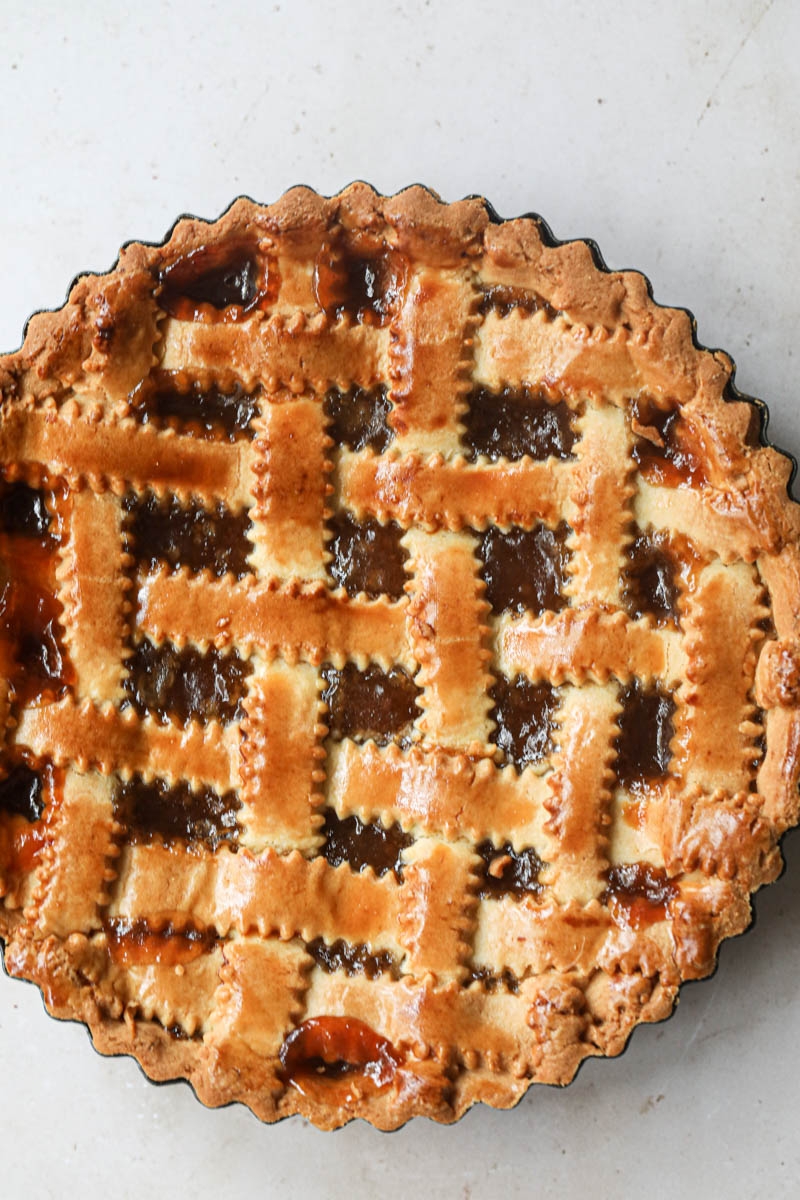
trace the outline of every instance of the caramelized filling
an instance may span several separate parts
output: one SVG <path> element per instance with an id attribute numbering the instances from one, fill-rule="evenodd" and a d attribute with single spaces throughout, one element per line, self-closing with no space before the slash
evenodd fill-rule
<path id="1" fill-rule="evenodd" d="M 680 593 L 676 580 L 676 563 L 670 551 L 670 537 L 665 531 L 639 532 L 627 550 L 627 562 L 623 578 L 623 592 L 625 604 L 631 616 L 636 620 L 648 614 L 654 617 L 658 625 L 678 625 L 677 603 Z"/>
<path id="2" fill-rule="evenodd" d="M 330 317 L 337 319 L 345 314 L 356 322 L 382 327 L 389 323 L 400 307 L 405 287 L 406 263 L 398 253 L 387 249 L 380 253 L 360 256 L 340 246 L 323 245 L 317 257 L 314 274 L 314 291 L 320 308 Z"/>
<path id="3" fill-rule="evenodd" d="M 152 422 L 162 427 L 172 419 L 198 427 L 201 433 L 209 437 L 223 437 L 230 441 L 249 430 L 251 422 L 259 407 L 257 395 L 246 392 L 242 385 L 236 381 L 226 391 L 214 385 L 205 387 L 193 380 L 188 388 L 178 386 L 177 373 L 163 371 L 156 373 L 155 377 L 144 381 L 130 396 L 131 411 L 143 425 Z"/>
<path id="4" fill-rule="evenodd" d="M 188 645 L 180 649 L 168 642 L 158 645 L 144 637 L 134 648 L 126 663 L 128 675 L 123 684 L 129 701 L 141 716 L 152 711 L 162 722 L 171 716 L 183 722 L 191 718 L 204 722 L 214 720 L 228 722 L 241 717 L 241 701 L 251 667 L 235 650 L 224 653 L 212 647 L 202 654 L 196 647 Z"/>
<path id="5" fill-rule="evenodd" d="M 518 460 L 526 456 L 542 461 L 552 456 L 559 459 L 569 459 L 575 439 L 571 423 L 571 412 L 564 401 L 550 398 L 544 389 L 532 390 L 506 387 L 496 393 L 484 387 L 477 387 L 468 396 L 468 410 L 461 418 L 465 428 L 462 440 L 473 458 L 483 454 L 492 459 Z"/>
<path id="6" fill-rule="evenodd" d="M 702 465 L 689 443 L 685 421 L 676 407 L 659 408 L 648 395 L 641 395 L 631 403 L 631 422 L 648 429 L 651 437 L 637 436 L 633 451 L 633 457 L 647 481 L 652 484 L 673 487 L 684 485 L 699 486 L 706 482 L 706 475 Z"/>
<path id="7" fill-rule="evenodd" d="M 121 917 L 108 919 L 102 924 L 107 940 L 110 957 L 114 963 L 124 966 L 138 966 L 156 964 L 168 966 L 184 965 L 207 953 L 217 944 L 218 938 L 213 928 L 201 930 L 191 926 L 176 928 L 171 921 L 158 929 L 143 919 L 133 920 Z"/>
<path id="8" fill-rule="evenodd" d="M 538 895 L 543 889 L 543 885 L 539 883 L 538 876 L 544 865 L 532 847 L 517 853 L 508 842 L 499 849 L 489 840 L 485 840 L 475 848 L 484 864 L 481 876 L 479 895 L 486 898 L 512 894 L 518 898 L 529 894 Z"/>
<path id="9" fill-rule="evenodd" d="M 622 711 L 619 717 L 620 732 L 616 740 L 617 758 L 615 768 L 619 782 L 626 789 L 636 791 L 646 787 L 651 782 L 666 776 L 671 758 L 670 742 L 673 736 L 673 716 L 676 708 L 672 697 L 655 686 L 645 690 L 640 680 L 634 680 L 621 694 Z"/>
<path id="10" fill-rule="evenodd" d="M 73 681 L 74 674 L 63 647 L 60 621 L 62 607 L 58 599 L 56 582 L 57 550 L 61 541 L 61 519 L 52 519 L 44 493 L 22 484 L 12 484 L 0 488 L 0 673 L 9 681 L 18 704 L 25 705 L 41 697 L 52 699 L 59 698 Z M 65 502 L 67 494 L 50 492 L 50 503 L 56 506 Z"/>
<path id="11" fill-rule="evenodd" d="M 378 1034 L 361 1020 L 337 1016 L 308 1018 L 288 1034 L 281 1047 L 280 1056 L 285 1081 L 304 1094 L 315 1085 L 329 1088 L 338 1081 L 346 1082 L 347 1077 L 358 1076 L 361 1092 L 365 1085 L 373 1093 L 390 1085 L 402 1061 L 401 1056 L 392 1043 Z M 347 1089 L 343 1089 L 342 1101 L 348 1099 Z"/>
<path id="12" fill-rule="evenodd" d="M 343 392 L 333 387 L 327 392 L 324 401 L 324 410 L 328 423 L 328 432 L 338 446 L 346 446 L 354 452 L 370 447 L 380 454 L 384 452 L 394 437 L 394 432 L 387 423 L 387 417 L 393 406 L 383 385 L 367 390 L 355 385 Z"/>
<path id="13" fill-rule="evenodd" d="M 421 691 L 402 668 L 394 667 L 387 673 L 372 663 L 363 672 L 353 663 L 347 663 L 342 670 L 329 665 L 321 669 L 326 685 L 321 698 L 328 706 L 327 726 L 334 739 L 351 738 L 358 740 L 374 739 L 379 746 L 395 739 L 402 745 L 409 743 L 414 719 L 419 715 L 416 701 Z"/>
<path id="14" fill-rule="evenodd" d="M 128 841 L 133 844 L 158 840 L 169 846 L 177 841 L 206 844 L 213 852 L 224 842 L 235 847 L 240 831 L 236 814 L 242 805 L 233 790 L 221 796 L 205 786 L 193 792 L 185 781 L 171 787 L 166 781 L 158 779 L 146 784 L 138 775 L 116 784 L 114 801 L 116 818 L 128 828 Z"/>
<path id="15" fill-rule="evenodd" d="M 513 309 L 518 308 L 528 313 L 543 311 L 551 319 L 557 316 L 558 312 L 549 303 L 536 293 L 519 287 L 504 285 L 491 285 L 483 284 L 481 288 L 482 296 L 479 311 L 483 316 L 493 310 L 501 317 L 506 317 Z"/>
<path id="16" fill-rule="evenodd" d="M 326 943 L 323 938 L 319 937 L 306 944 L 306 948 L 318 966 L 330 974 L 341 969 L 349 975 L 363 973 L 371 980 L 384 973 L 390 974 L 393 978 L 399 978 L 399 968 L 395 959 L 388 951 L 372 952 L 363 944 L 353 945 L 340 939 L 330 944 Z"/>
<path id="17" fill-rule="evenodd" d="M 160 502 L 153 492 L 148 492 L 141 496 L 129 494 L 124 504 L 129 514 L 127 528 L 132 539 L 131 554 L 150 571 L 155 570 L 163 562 L 174 570 L 184 566 L 194 573 L 206 569 L 219 578 L 229 571 L 241 579 L 249 570 L 247 559 L 253 548 L 246 535 L 251 523 L 246 511 L 233 513 L 220 503 L 211 511 L 195 503 L 183 508 L 175 495 Z"/>
<path id="18" fill-rule="evenodd" d="M 258 307 L 262 307 L 269 298 L 268 280 L 264 278 L 254 242 L 238 240 L 223 244 L 202 246 L 181 257 L 162 271 L 159 277 L 161 288 L 158 299 L 160 307 L 171 316 L 181 320 L 201 320 L 210 309 L 224 315 L 225 320 L 240 320 Z"/>
<path id="19" fill-rule="evenodd" d="M 395 824 L 388 828 L 379 823 L 364 823 L 357 815 L 341 819 L 332 808 L 324 809 L 325 820 L 322 832 L 325 838 L 322 852 L 330 865 L 335 867 L 347 862 L 356 874 L 369 865 L 379 877 L 391 870 L 399 880 L 402 875 L 401 856 L 404 849 L 412 844 L 413 838 L 403 832 L 400 826 Z"/>
<path id="20" fill-rule="evenodd" d="M 408 555 L 400 541 L 404 532 L 398 524 L 392 521 L 382 524 L 372 517 L 359 522 L 349 511 L 342 510 L 329 519 L 328 526 L 333 536 L 327 547 L 333 557 L 328 569 L 336 584 L 344 588 L 351 597 L 363 591 L 372 598 L 385 594 L 394 599 L 402 599 L 407 578 L 403 567 Z"/>
<path id="21" fill-rule="evenodd" d="M 63 771 L 48 763 L 35 769 L 24 762 L 7 765 L 7 773 L 0 782 L 0 870 L 17 879 L 33 870 L 38 864 L 43 850 L 49 841 L 49 825 L 61 799 L 63 787 Z M 0 884 L 0 896 L 6 890 Z"/>
<path id="22" fill-rule="evenodd" d="M 554 531 L 541 524 L 530 530 L 512 526 L 507 532 L 491 525 L 483 534 L 478 533 L 478 553 L 483 563 L 482 577 L 486 583 L 486 597 L 496 615 L 505 611 L 530 612 L 537 617 L 544 611 L 559 611 L 566 602 L 562 594 L 565 581 L 565 570 L 569 557 L 566 541 L 571 531 L 567 524 L 562 522 Z"/>
<path id="23" fill-rule="evenodd" d="M 479 982 L 484 990 L 490 993 L 500 990 L 507 991 L 516 995 L 519 991 L 519 979 L 507 966 L 498 974 L 494 973 L 489 966 L 473 966 L 468 969 L 468 973 L 463 982 L 463 986 L 467 987 L 474 982 Z"/>
<path id="24" fill-rule="evenodd" d="M 495 705 L 489 716 L 497 723 L 491 739 L 504 753 L 507 761 L 520 768 L 543 761 L 552 750 L 553 717 L 559 703 L 558 692 L 548 682 L 535 684 L 520 674 L 513 681 L 499 673 L 490 694 Z"/>
<path id="25" fill-rule="evenodd" d="M 13 765 L 0 783 L 0 812 L 19 815 L 31 823 L 39 820 L 44 812 L 45 804 L 43 797 L 43 781 L 41 773 L 34 770 L 25 762 Z"/>
<path id="26" fill-rule="evenodd" d="M 637 862 L 616 865 L 607 872 L 607 886 L 600 899 L 611 908 L 614 917 L 634 929 L 639 929 L 667 918 L 670 901 L 678 894 L 678 886 L 668 878 L 665 871 L 648 863 Z"/>

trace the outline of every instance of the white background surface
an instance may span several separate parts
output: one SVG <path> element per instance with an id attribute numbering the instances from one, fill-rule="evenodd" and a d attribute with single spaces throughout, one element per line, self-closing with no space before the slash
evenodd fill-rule
<path id="1" fill-rule="evenodd" d="M 267 202 L 297 181 L 331 192 L 360 176 L 387 192 L 419 179 L 450 199 L 483 192 L 506 217 L 533 209 L 547 217 L 558 237 L 592 235 L 611 266 L 635 266 L 650 274 L 657 300 L 693 308 L 703 343 L 724 346 L 739 361 L 738 385 L 770 402 L 775 441 L 800 451 L 800 421 L 795 392 L 798 250 L 800 6 L 791 0 L 682 0 L 678 3 L 382 3 L 378 0 L 265 4 L 137 3 L 130 6 L 1 2 L 0 115 L 4 232 L 0 241 L 0 348 L 15 348 L 29 310 L 59 305 L 77 270 L 108 268 L 125 238 L 158 239 L 181 211 L 213 217 L 240 191 Z M 800 1018 L 800 843 L 788 838 L 788 873 L 758 900 L 758 930 L 724 947 L 715 979 L 685 988 L 679 1011 L 667 1025 L 639 1030 L 621 1060 L 590 1062 L 566 1092 L 536 1087 L 513 1113 L 475 1109 L 454 1129 L 418 1121 L 389 1137 L 360 1124 L 327 1136 L 298 1121 L 262 1128 L 243 1108 L 206 1112 L 184 1085 L 154 1088 L 130 1060 L 103 1060 L 93 1053 L 83 1029 L 47 1020 L 35 989 L 0 977 L 0 1194 L 5 1198 L 80 1195 L 81 1200 L 154 1194 L 364 1197 L 384 1192 L 452 1197 L 581 1196 L 797 1196 L 800 1188 L 798 1117 Z"/>

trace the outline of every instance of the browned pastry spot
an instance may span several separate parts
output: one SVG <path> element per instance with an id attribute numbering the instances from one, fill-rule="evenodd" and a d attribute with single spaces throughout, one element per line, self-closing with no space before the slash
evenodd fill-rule
<path id="1" fill-rule="evenodd" d="M 251 239 L 201 246 L 177 259 L 160 272 L 159 281 L 162 285 L 158 297 L 161 308 L 172 316 L 182 320 L 196 320 L 207 313 L 209 308 L 223 315 L 225 320 L 239 320 L 249 314 L 268 297 L 268 281 L 264 279 L 264 268 L 259 262 L 256 244 Z"/>
<path id="2" fill-rule="evenodd" d="M 143 495 L 129 494 L 124 501 L 128 515 L 127 528 L 130 535 L 130 550 L 137 561 L 147 569 L 155 570 L 161 562 L 175 569 L 185 566 L 194 572 L 206 569 L 219 578 L 230 571 L 240 579 L 250 571 L 247 560 L 253 548 L 246 535 L 251 525 L 247 512 L 233 513 L 220 503 L 210 510 L 195 502 L 183 507 L 175 496 L 166 497 L 162 502 L 150 491 Z"/>
<path id="3" fill-rule="evenodd" d="M 349 975 L 362 973 L 372 980 L 385 973 L 394 978 L 399 978 L 399 967 L 396 959 L 387 951 L 372 952 L 363 944 L 353 945 L 339 939 L 329 945 L 323 938 L 319 937 L 307 943 L 306 949 L 317 965 L 330 974 L 341 969 Z"/>
<path id="4" fill-rule="evenodd" d="M 330 317 L 337 319 L 345 314 L 356 322 L 377 326 L 386 325 L 398 311 L 405 287 L 407 265 L 403 257 L 396 252 L 386 249 L 379 253 L 362 254 L 348 250 L 340 244 L 326 244 L 321 247 L 316 259 L 314 273 L 314 290 L 320 308 Z"/>
<path id="5" fill-rule="evenodd" d="M 235 846 L 240 832 L 237 817 L 241 804 L 234 791 L 219 795 L 205 785 L 194 791 L 183 781 L 172 786 L 160 778 L 147 783 L 135 774 L 130 780 L 118 780 L 115 786 L 114 801 L 116 819 L 127 828 L 127 839 L 132 843 L 146 843 L 155 839 L 169 846 L 177 841 L 204 844 L 214 851 L 224 842 Z"/>
<path id="6" fill-rule="evenodd" d="M 527 456 L 535 460 L 544 460 L 552 456 L 562 460 L 570 457 L 575 438 L 571 423 L 572 415 L 564 401 L 551 397 L 543 390 L 529 390 L 506 387 L 496 393 L 484 387 L 476 387 L 467 396 L 468 407 L 461 419 L 465 428 L 462 439 L 472 459 L 482 454 L 494 460 L 502 458 L 514 461 Z"/>
<path id="7" fill-rule="evenodd" d="M 209 952 L 219 940 L 214 929 L 200 929 L 192 925 L 177 927 L 170 921 L 156 927 L 144 919 L 120 918 L 106 918 L 103 925 L 111 960 L 119 965 L 130 966 L 160 965 L 169 966 L 184 965 Z"/>
<path id="8" fill-rule="evenodd" d="M 649 614 L 654 617 L 658 625 L 676 625 L 678 621 L 677 603 L 680 593 L 676 580 L 677 571 L 675 561 L 670 551 L 670 538 L 666 531 L 640 531 L 626 550 L 626 561 L 622 580 L 624 599 L 629 613 L 635 620 Z"/>
<path id="9" fill-rule="evenodd" d="M 497 312 L 499 316 L 505 317 L 515 308 L 531 314 L 542 310 L 551 319 L 559 314 L 549 303 L 536 293 L 522 288 L 497 284 L 497 285 L 481 285 L 481 299 L 479 311 L 483 316 L 492 311 Z"/>
<path id="10" fill-rule="evenodd" d="M 328 707 L 327 725 L 333 738 L 374 739 L 379 746 L 394 740 L 403 745 L 409 742 L 413 722 L 419 714 L 416 701 L 421 692 L 414 682 L 401 667 L 394 667 L 387 673 L 373 663 L 362 671 L 353 663 L 348 663 L 341 670 L 327 664 L 321 669 L 326 685 L 321 698 Z"/>
<path id="11" fill-rule="evenodd" d="M 558 690 L 546 682 L 535 684 L 520 674 L 513 681 L 499 673 L 490 694 L 495 704 L 489 715 L 497 724 L 490 738 L 504 753 L 507 760 L 519 768 L 540 762 L 552 752 L 553 717 L 558 706 Z"/>
<path id="12" fill-rule="evenodd" d="M 358 521 L 348 510 L 340 510 L 329 520 L 328 527 L 333 536 L 327 547 L 332 556 L 328 569 L 337 585 L 345 588 L 351 597 L 363 592 L 372 597 L 387 595 L 393 599 L 402 599 L 407 578 L 404 568 L 408 555 L 401 542 L 404 530 L 393 520 L 382 524 L 372 517 Z"/>
<path id="13" fill-rule="evenodd" d="M 634 460 L 648 482 L 672 487 L 686 485 L 697 487 L 706 482 L 706 474 L 698 453 L 691 443 L 679 407 L 673 403 L 667 407 L 660 407 L 645 393 L 631 402 L 631 425 L 638 436 L 632 452 Z"/>
<path id="14" fill-rule="evenodd" d="M 321 831 L 325 839 L 322 852 L 332 867 L 347 862 L 354 871 L 359 872 L 369 865 L 379 877 L 392 870 L 398 879 L 402 876 L 401 859 L 402 852 L 414 841 L 397 824 L 387 827 L 377 822 L 365 823 L 356 815 L 341 819 L 332 808 L 324 809 L 325 821 Z"/>
<path id="15" fill-rule="evenodd" d="M 165 426 L 171 419 L 180 424 L 191 424 L 193 430 L 209 437 L 223 437 L 232 442 L 240 435 L 252 436 L 251 421 L 259 410 L 258 392 L 247 392 L 242 384 L 237 381 L 224 389 L 213 384 L 203 385 L 196 381 L 185 384 L 179 372 L 158 371 L 136 388 L 129 398 L 132 413 L 143 425 L 153 422 L 158 426 Z"/>
<path id="16" fill-rule="evenodd" d="M 514 526 L 504 531 L 492 525 L 478 537 L 478 553 L 483 563 L 482 576 L 486 583 L 486 597 L 496 615 L 506 611 L 529 612 L 536 617 L 545 611 L 560 611 L 566 603 L 563 591 L 569 552 L 566 545 L 571 529 L 562 521 L 555 530 L 540 524 L 529 530 Z"/>
<path id="17" fill-rule="evenodd" d="M 223 653 L 213 647 L 202 653 L 191 644 L 179 649 L 167 641 L 158 646 L 146 637 L 134 646 L 125 666 L 128 673 L 123 685 L 131 703 L 140 715 L 153 712 L 162 722 L 173 716 L 184 722 L 190 718 L 202 721 L 216 720 L 227 722 L 241 717 L 241 701 L 251 666 L 234 650 Z"/>
<path id="18" fill-rule="evenodd" d="M 607 886 L 601 897 L 601 901 L 610 907 L 616 919 L 634 929 L 640 929 L 667 918 L 669 902 L 679 894 L 678 886 L 668 878 L 663 868 L 656 867 L 649 863 L 636 862 L 615 865 L 607 873 Z"/>
<path id="19" fill-rule="evenodd" d="M 645 688 L 639 680 L 635 680 L 621 692 L 622 711 L 619 717 L 620 732 L 615 742 L 617 754 L 615 769 L 620 784 L 630 790 L 637 790 L 666 776 L 672 755 L 670 744 L 674 732 L 673 728 L 674 700 L 658 687 Z"/>
<path id="20" fill-rule="evenodd" d="M 379 385 L 368 389 L 354 385 L 343 392 L 334 387 L 325 394 L 324 411 L 328 421 L 328 432 L 337 446 L 345 446 L 354 452 L 370 447 L 379 455 L 384 452 L 394 437 L 394 432 L 386 421 L 392 406 L 385 386 Z"/>
<path id="21" fill-rule="evenodd" d="M 544 865 L 532 846 L 517 853 L 508 841 L 498 849 L 488 838 L 476 846 L 476 852 L 484 860 L 480 878 L 479 895 L 485 898 L 506 895 L 520 896 L 541 894 L 543 887 L 537 878 Z"/>

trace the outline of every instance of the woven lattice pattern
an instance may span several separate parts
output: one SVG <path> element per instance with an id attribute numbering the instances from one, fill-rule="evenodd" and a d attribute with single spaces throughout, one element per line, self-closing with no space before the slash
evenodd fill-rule
<path id="1" fill-rule="evenodd" d="M 52 1012 L 88 1020 L 100 1049 L 135 1053 L 154 1077 L 187 1075 L 208 1104 L 241 1098 L 266 1120 L 299 1110 L 327 1126 L 360 1114 L 389 1128 L 417 1112 L 451 1120 L 476 1100 L 511 1105 L 534 1080 L 566 1082 L 586 1055 L 619 1052 L 634 1024 L 668 1015 L 681 981 L 710 972 L 720 939 L 748 925 L 750 891 L 779 871 L 778 835 L 797 818 L 797 516 L 784 500 L 785 460 L 752 442 L 750 405 L 727 398 L 728 360 L 694 348 L 686 315 L 652 305 L 640 276 L 601 274 L 582 243 L 549 248 L 534 220 L 491 225 L 480 202 L 444 207 L 416 188 L 387 202 L 359 186 L 329 202 L 297 190 L 268 210 L 241 202 L 216 226 L 184 221 L 164 249 L 129 248 L 114 275 L 81 281 L 64 311 L 35 319 L 23 350 L 5 362 L 0 448 L 4 475 L 0 538 L 10 592 L 2 631 L 5 782 L 0 781 L 0 919 L 10 971 L 40 982 Z M 21 616 L 35 589 L 41 620 Z M 18 564 L 37 562 L 33 584 Z"/>

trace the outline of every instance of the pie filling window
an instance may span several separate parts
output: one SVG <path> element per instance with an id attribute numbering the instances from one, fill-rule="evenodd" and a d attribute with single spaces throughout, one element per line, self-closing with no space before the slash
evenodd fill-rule
<path id="1" fill-rule="evenodd" d="M 467 454 L 473 457 L 484 455 L 493 460 L 502 458 L 515 461 L 527 456 L 535 460 L 545 460 L 552 457 L 563 460 L 570 457 L 575 440 L 570 409 L 564 401 L 550 398 L 544 391 L 504 388 L 496 393 L 484 387 L 475 387 L 467 397 L 467 411 L 461 418 L 464 429 L 462 439 Z"/>
<path id="2" fill-rule="evenodd" d="M 224 843 L 235 846 L 240 832 L 237 815 L 242 803 L 233 791 L 220 795 L 205 785 L 193 791 L 185 781 L 172 786 L 159 778 L 147 783 L 137 775 L 126 781 L 120 779 L 115 786 L 115 814 L 118 821 L 127 828 L 126 838 L 130 843 L 157 841 L 170 845 L 176 842 L 203 844 L 213 851 Z"/>
<path id="3" fill-rule="evenodd" d="M 246 536 L 251 524 L 247 511 L 233 513 L 220 502 L 212 510 L 194 502 L 184 506 L 174 495 L 160 501 L 152 491 L 141 495 L 130 495 L 125 499 L 128 516 L 129 549 L 139 564 L 147 570 L 156 570 L 162 563 L 175 570 L 185 566 L 192 572 L 207 570 L 219 578 L 229 572 L 240 578 L 249 572 L 248 557 L 254 549 Z"/>

